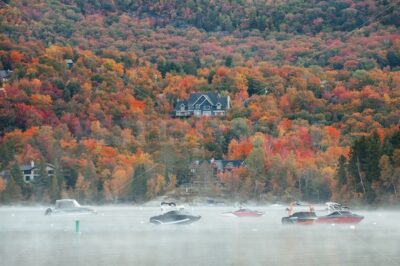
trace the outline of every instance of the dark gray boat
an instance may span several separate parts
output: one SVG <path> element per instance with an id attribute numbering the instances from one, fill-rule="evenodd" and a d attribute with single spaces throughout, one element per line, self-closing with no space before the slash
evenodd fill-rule
<path id="1" fill-rule="evenodd" d="M 169 224 L 189 224 L 197 221 L 200 220 L 201 216 L 193 215 L 189 212 L 185 211 L 183 207 L 177 208 L 175 203 L 171 202 L 162 202 L 161 205 L 161 209 L 163 213 L 160 215 L 154 216 L 150 218 L 150 223 L 156 224 L 160 224 L 164 225 Z"/>

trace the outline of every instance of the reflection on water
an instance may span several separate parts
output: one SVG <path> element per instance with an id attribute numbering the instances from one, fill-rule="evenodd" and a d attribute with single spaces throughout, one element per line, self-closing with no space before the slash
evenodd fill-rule
<path id="1" fill-rule="evenodd" d="M 193 212 L 203 217 L 199 222 L 189 225 L 181 225 L 159 226 L 148 223 L 148 218 L 159 213 L 159 208 L 118 207 L 106 207 L 98 208 L 98 215 L 64 216 L 43 216 L 45 208 L 12 208 L 2 207 L 0 211 L 0 265 L 159 265 L 400 265 L 400 212 L 391 211 L 356 212 L 365 216 L 364 221 L 354 227 L 348 225 L 282 226 L 280 222 L 281 217 L 286 215 L 284 208 L 256 208 L 267 213 L 261 218 L 247 218 L 224 217 L 219 214 L 234 209 L 227 207 L 214 207 L 194 208 Z M 81 234 L 75 234 L 75 219 L 80 219 Z"/>

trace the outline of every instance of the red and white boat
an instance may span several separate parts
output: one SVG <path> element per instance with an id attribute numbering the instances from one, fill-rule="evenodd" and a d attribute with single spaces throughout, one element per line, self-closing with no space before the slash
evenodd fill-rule
<path id="1" fill-rule="evenodd" d="M 231 217 L 259 217 L 264 215 L 264 213 L 259 211 L 253 210 L 251 210 L 247 208 L 241 208 L 235 211 L 222 213 L 221 215 Z"/>
<path id="2" fill-rule="evenodd" d="M 325 216 L 321 216 L 317 218 L 316 223 L 321 224 L 356 224 L 362 221 L 364 218 L 363 216 L 355 214 L 349 211 L 335 211 Z"/>
<path id="3" fill-rule="evenodd" d="M 341 205 L 341 204 L 331 202 L 327 202 L 328 208 L 331 212 L 327 215 L 323 216 L 319 216 L 317 220 L 316 219 L 316 223 L 323 224 L 356 224 L 362 221 L 364 218 L 363 216 L 352 213 L 349 208 Z"/>

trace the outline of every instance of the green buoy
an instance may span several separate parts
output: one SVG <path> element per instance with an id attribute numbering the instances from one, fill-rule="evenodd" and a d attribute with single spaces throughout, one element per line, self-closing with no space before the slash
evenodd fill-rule
<path id="1" fill-rule="evenodd" d="M 75 230 L 77 234 L 78 234 L 82 233 L 80 231 L 80 222 L 81 221 L 77 220 L 75 222 Z"/>

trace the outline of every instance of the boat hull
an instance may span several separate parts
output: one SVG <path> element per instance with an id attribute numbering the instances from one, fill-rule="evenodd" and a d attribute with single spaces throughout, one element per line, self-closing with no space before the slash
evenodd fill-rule
<path id="1" fill-rule="evenodd" d="M 55 209 L 49 208 L 45 210 L 45 215 L 75 215 L 92 214 L 96 214 L 98 213 L 94 210 L 89 208 L 80 208 L 62 209 Z"/>
<path id="2" fill-rule="evenodd" d="M 238 217 L 259 217 L 263 215 L 263 213 L 259 212 L 233 212 L 233 216 L 234 215 Z"/>
<path id="3" fill-rule="evenodd" d="M 240 211 L 226 212 L 221 214 L 222 216 L 233 217 L 260 217 L 264 215 L 264 213 L 263 212 L 247 210 L 245 211 Z"/>
<path id="4" fill-rule="evenodd" d="M 316 219 L 291 219 L 288 217 L 283 217 L 282 220 L 282 224 L 291 224 L 306 225 L 310 225 L 315 223 Z"/>
<path id="5" fill-rule="evenodd" d="M 307 225 L 314 224 L 317 219 L 317 217 L 314 212 L 297 212 L 287 217 L 283 217 L 281 221 L 283 225 L 284 224 L 292 224 Z"/>
<path id="6" fill-rule="evenodd" d="M 150 223 L 162 225 L 175 224 L 190 224 L 195 222 L 201 219 L 201 216 L 185 215 L 181 215 L 177 214 L 179 215 L 161 215 L 155 216 L 150 218 Z"/>
<path id="7" fill-rule="evenodd" d="M 365 217 L 359 216 L 347 216 L 343 217 L 319 217 L 316 221 L 316 223 L 321 224 L 357 224 L 361 222 L 364 218 Z"/>

